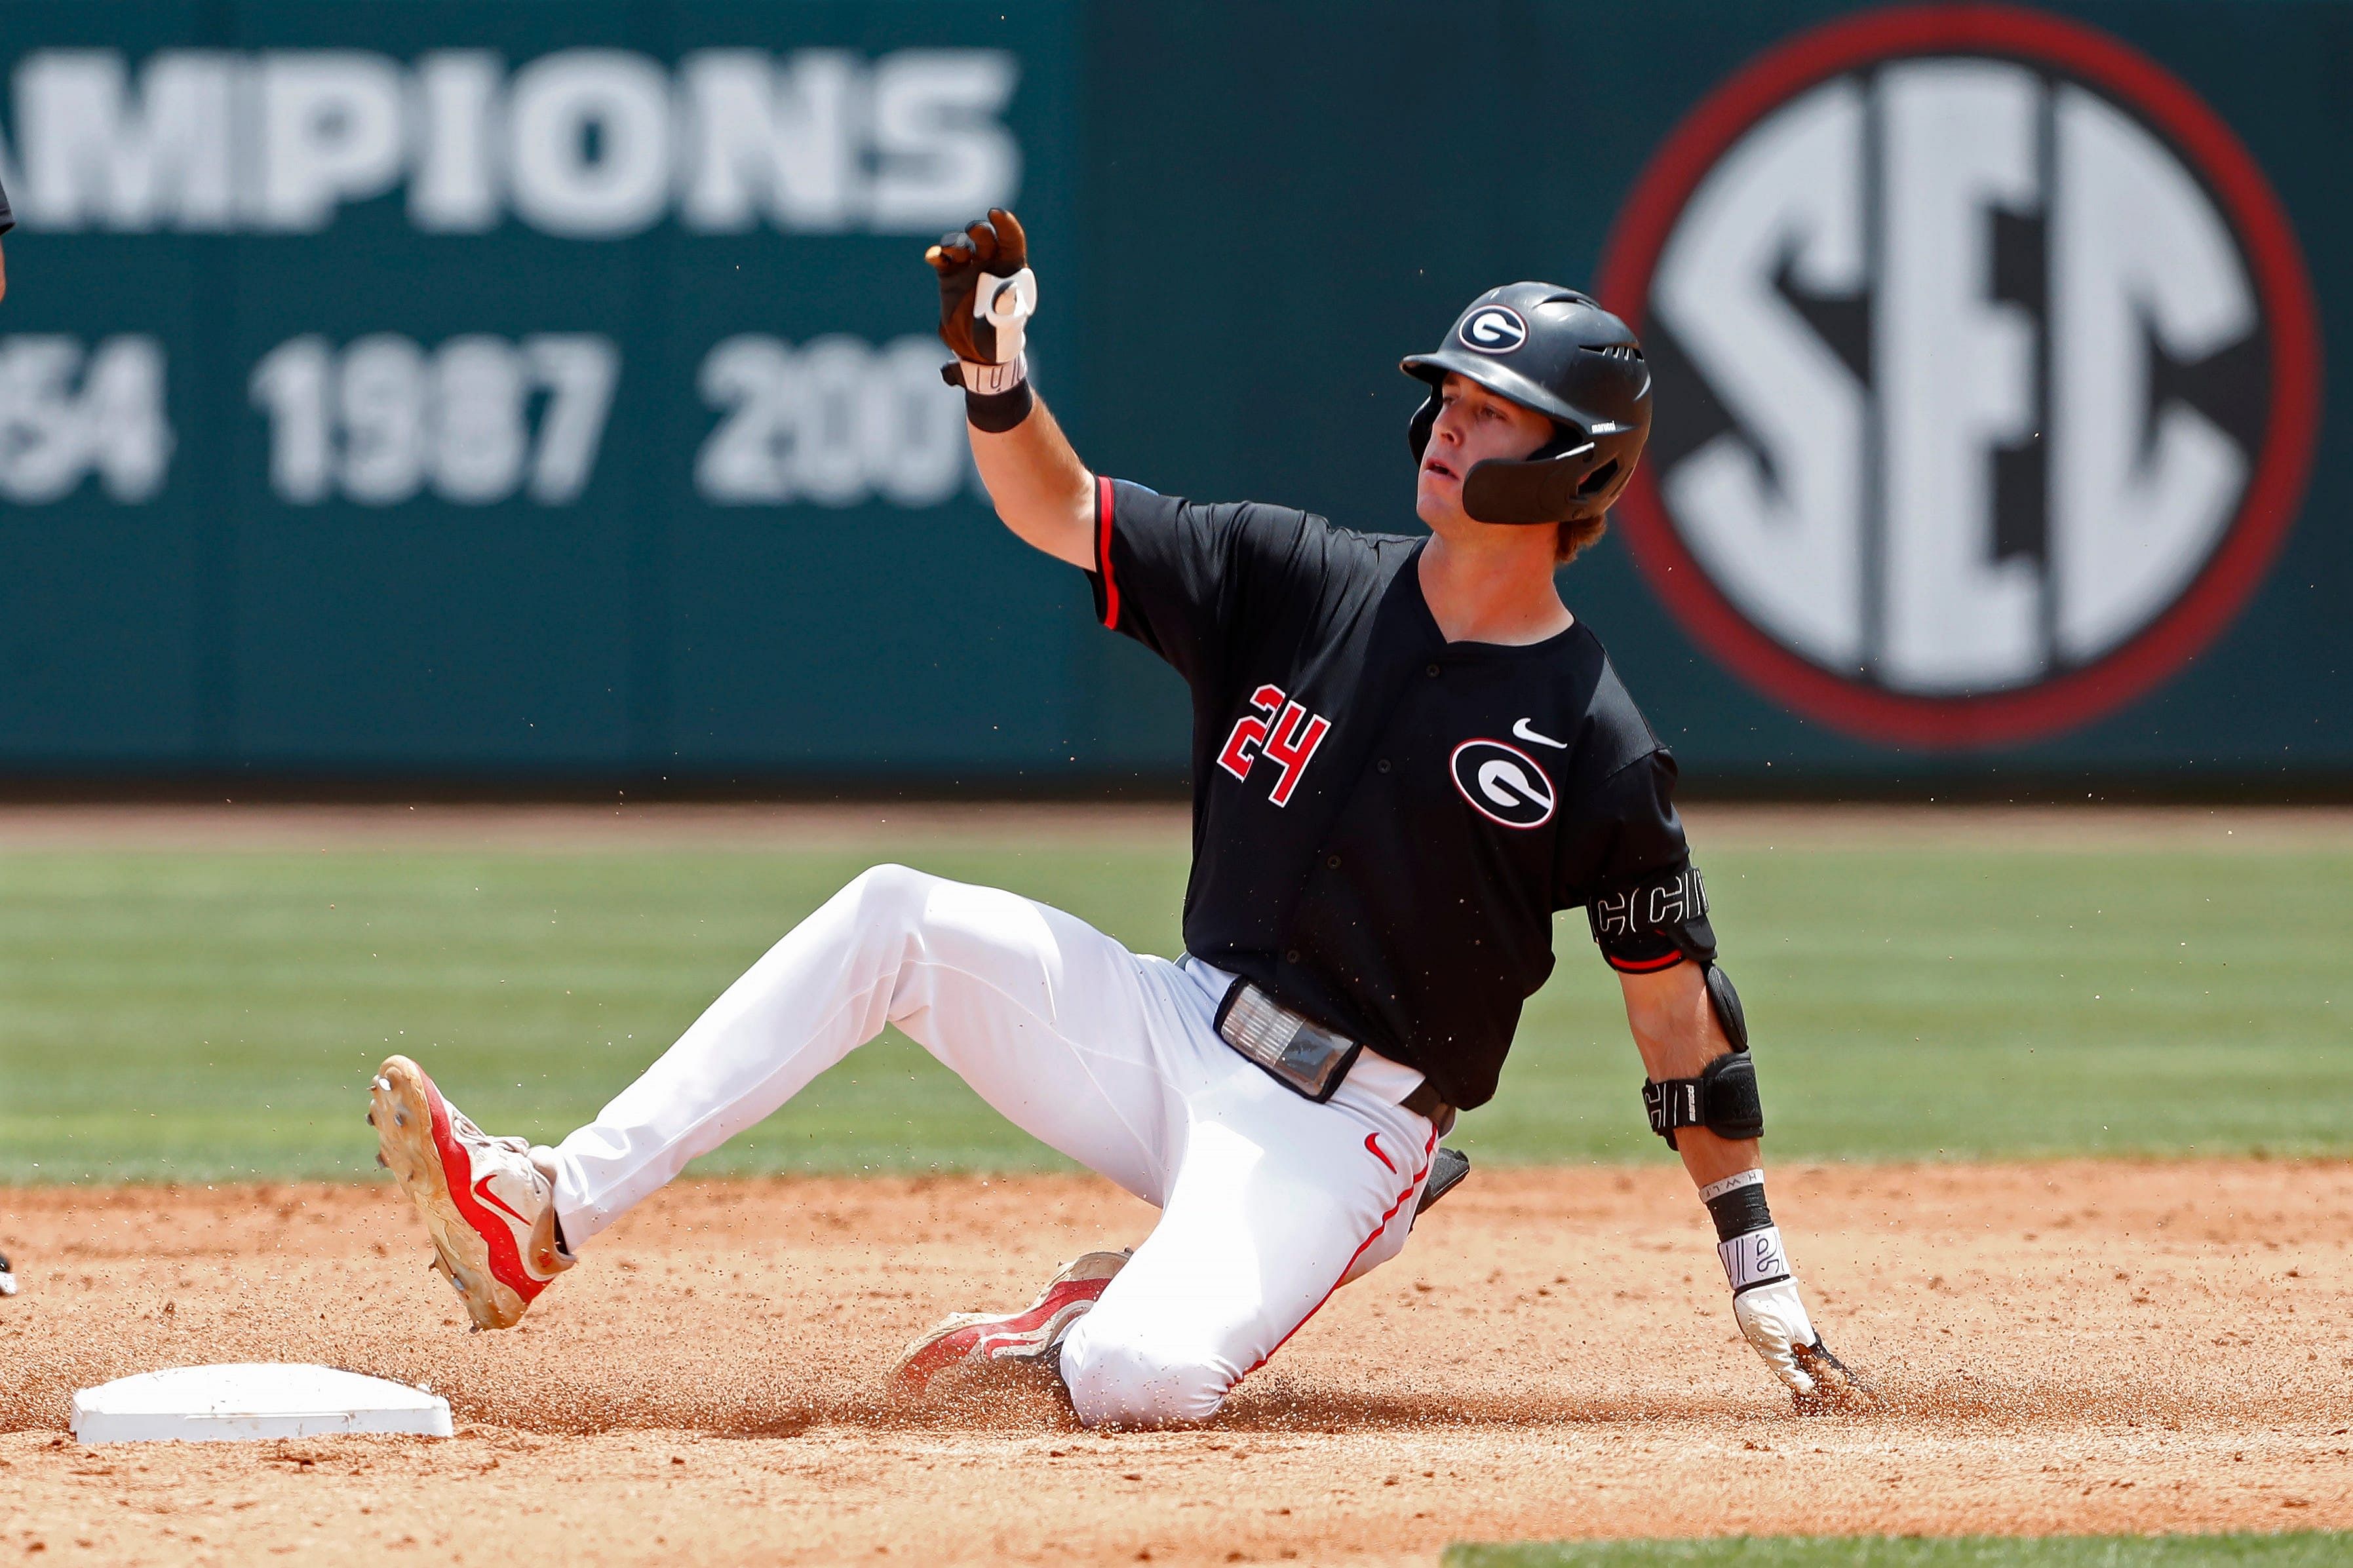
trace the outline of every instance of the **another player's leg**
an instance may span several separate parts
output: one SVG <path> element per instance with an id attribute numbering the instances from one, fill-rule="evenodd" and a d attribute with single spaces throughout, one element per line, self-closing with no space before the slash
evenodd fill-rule
<path id="1" fill-rule="evenodd" d="M 496 1259 L 522 1245 L 496 1210 L 472 1211 L 448 1193 L 471 1190 L 471 1173 L 485 1161 L 510 1178 L 501 1193 L 536 1178 L 548 1187 L 513 1205 L 533 1232 L 543 1212 L 562 1259 L 707 1151 L 772 1113 L 815 1077 L 892 1022 L 901 1026 L 1002 1113 L 1040 1140 L 1154 1204 L 1161 1201 L 1184 1109 L 1155 1061 L 1154 1041 L 1193 1026 L 1174 994 L 1193 989 L 1170 965 L 1146 964 L 1082 921 L 1010 893 L 947 881 L 896 866 L 864 873 L 776 944 L 593 1121 L 553 1149 L 525 1150 L 519 1141 L 454 1137 L 465 1163 L 409 1161 L 422 1180 L 410 1187 L 441 1252 Z M 493 1267 L 490 1277 L 513 1292 L 482 1325 L 505 1326 L 537 1292 L 503 1280 Z M 430 1111 L 430 1085 L 417 1101 Z"/>

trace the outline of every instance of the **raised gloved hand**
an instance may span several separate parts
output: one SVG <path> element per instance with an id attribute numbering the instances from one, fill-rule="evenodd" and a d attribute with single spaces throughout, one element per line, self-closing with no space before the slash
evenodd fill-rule
<path id="1" fill-rule="evenodd" d="M 1777 1377 L 1791 1390 L 1798 1413 L 1807 1415 L 1859 1408 L 1869 1400 L 1869 1385 L 1830 1352 L 1811 1324 L 1793 1279 L 1786 1278 L 1743 1290 L 1733 1298 L 1736 1318 L 1743 1332 Z"/>
<path id="2" fill-rule="evenodd" d="M 924 257 L 938 276 L 942 307 L 940 336 L 958 359 L 956 380 L 974 394 L 1002 394 L 1020 383 L 1027 373 L 1023 354 L 1026 323 L 1037 304 L 1037 283 L 1028 265 L 1026 235 L 1017 218 L 1006 209 L 992 208 L 987 217 L 928 247 Z"/>

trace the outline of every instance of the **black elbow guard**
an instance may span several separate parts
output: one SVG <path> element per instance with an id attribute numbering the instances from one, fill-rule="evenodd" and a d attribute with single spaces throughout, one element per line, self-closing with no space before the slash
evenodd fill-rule
<path id="1" fill-rule="evenodd" d="M 1606 961 L 1620 973 L 1644 973 L 1670 968 L 1687 958 L 1703 964 L 1712 963 L 1717 952 L 1704 881 L 1698 870 L 1686 860 L 1649 874 L 1636 882 L 1594 898 L 1587 905 L 1591 932 Z"/>
<path id="2" fill-rule="evenodd" d="M 1662 1081 L 1646 1080 L 1641 1092 L 1651 1129 L 1675 1148 L 1677 1129 L 1700 1125 L 1726 1140 L 1740 1141 L 1762 1137 L 1764 1121 L 1753 1058 L 1743 1049 L 1714 1058 L 1696 1078 Z"/>

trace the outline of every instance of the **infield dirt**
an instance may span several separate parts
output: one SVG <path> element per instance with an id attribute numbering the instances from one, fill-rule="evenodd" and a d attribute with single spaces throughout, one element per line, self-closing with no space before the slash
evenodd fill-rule
<path id="1" fill-rule="evenodd" d="M 1451 1540 L 1767 1531 L 2073 1532 L 2353 1527 L 2353 1164 L 2214 1162 L 1781 1168 L 1775 1205 L 1831 1342 L 1879 1378 L 1882 1405 L 1868 1415 L 1798 1419 L 1734 1332 L 1704 1217 L 1675 1168 L 1482 1172 L 1426 1217 L 1402 1258 L 1344 1290 L 1202 1431 L 1092 1436 L 1035 1401 L 901 1416 L 883 1407 L 877 1385 L 901 1342 L 947 1309 L 1018 1304 L 1063 1257 L 1141 1237 L 1151 1211 L 1085 1177 L 681 1183 L 623 1221 L 510 1332 L 471 1336 L 393 1187 L 31 1189 L 0 1194 L 26 1293 L 0 1304 L 0 1554 L 151 1563 L 351 1561 L 765 1563 L 1430 1563 Z M 457 1437 L 80 1447 L 64 1431 L 74 1388 L 165 1364 L 248 1359 L 312 1360 L 429 1385 L 453 1403 Z"/>

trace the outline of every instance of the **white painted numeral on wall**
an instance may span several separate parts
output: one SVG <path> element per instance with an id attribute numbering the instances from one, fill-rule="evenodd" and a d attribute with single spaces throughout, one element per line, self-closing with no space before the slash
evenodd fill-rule
<path id="1" fill-rule="evenodd" d="M 166 414 L 165 356 L 162 343 L 150 336 L 126 335 L 107 338 L 88 350 L 79 339 L 60 335 L 31 334 L 0 338 L 0 498 L 19 504 L 44 504 L 64 499 L 94 476 L 111 500 L 133 504 L 153 500 L 167 478 L 175 439 Z"/>
<path id="2" fill-rule="evenodd" d="M 841 508 L 878 499 L 910 509 L 938 505 L 955 495 L 965 479 L 967 458 L 962 394 L 940 380 L 941 350 L 930 337 L 902 337 L 879 348 L 847 336 L 821 336 L 797 348 L 775 338 L 747 334 L 722 341 L 705 358 L 699 379 L 700 395 L 723 416 L 701 449 L 694 470 L 698 490 L 707 501 L 739 505 L 802 502 Z"/>
<path id="3" fill-rule="evenodd" d="M 532 499 L 544 505 L 568 504 L 583 491 L 593 469 L 618 379 L 620 355 L 609 339 L 586 334 L 542 334 L 524 341 L 523 348 L 534 377 L 552 395 L 543 416 L 538 447 L 533 458 L 528 484 Z"/>
<path id="4" fill-rule="evenodd" d="M 294 505 L 317 504 L 336 494 L 371 507 L 397 505 L 427 491 L 455 505 L 485 505 L 524 492 L 540 505 L 567 505 L 581 494 L 593 470 L 618 377 L 619 353 L 609 339 L 589 334 L 542 334 L 515 342 L 482 334 L 455 337 L 430 350 L 396 334 L 374 334 L 335 350 L 323 337 L 305 336 L 282 343 L 255 366 L 250 395 L 270 424 L 269 474 L 274 493 Z"/>

